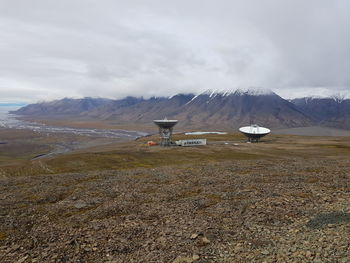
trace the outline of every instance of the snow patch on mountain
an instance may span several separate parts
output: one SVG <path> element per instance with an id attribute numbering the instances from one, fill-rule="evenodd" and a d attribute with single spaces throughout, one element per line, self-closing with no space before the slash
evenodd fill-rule
<path id="1" fill-rule="evenodd" d="M 196 99 L 199 95 L 195 95 L 190 101 L 185 104 L 186 105 L 190 104 L 190 103 Z"/>
<path id="2" fill-rule="evenodd" d="M 205 102 L 208 103 L 212 100 L 217 97 L 227 97 L 232 95 L 235 96 L 242 96 L 246 95 L 251 96 L 264 96 L 277 95 L 273 91 L 269 89 L 254 88 L 250 88 L 248 89 L 236 89 L 226 90 L 228 89 L 222 90 L 218 89 L 212 90 L 207 90 L 195 96 L 188 102 L 185 104 L 187 105 L 191 103 L 196 100 L 199 96 L 207 96 L 210 98 Z"/>
<path id="3" fill-rule="evenodd" d="M 322 96 L 314 95 L 316 96 L 312 96 L 300 98 L 294 99 L 295 100 L 304 100 L 306 104 L 314 101 L 317 100 L 332 100 L 336 102 L 337 103 L 342 103 L 344 101 L 349 99 L 345 96 L 336 95 L 328 96 Z M 292 101 L 294 100 L 290 100 L 288 101 Z"/>
<path id="4" fill-rule="evenodd" d="M 241 95 L 258 96 L 263 96 L 276 95 L 272 90 L 268 89 L 252 88 L 250 88 L 245 90 L 243 89 L 237 89 L 235 93 L 237 95 Z"/>

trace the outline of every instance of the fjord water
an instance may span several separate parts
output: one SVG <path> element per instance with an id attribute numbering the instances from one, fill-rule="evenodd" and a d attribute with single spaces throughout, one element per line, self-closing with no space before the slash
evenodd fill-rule
<path id="1" fill-rule="evenodd" d="M 8 112 L 13 111 L 21 107 L 22 106 L 11 106 L 7 105 L 5 106 L 0 106 L 0 127 L 5 128 L 26 130 L 30 130 L 38 132 L 49 133 L 65 133 L 86 136 L 100 137 L 115 138 L 130 138 L 128 139 L 136 138 L 147 135 L 147 133 L 136 131 L 121 130 L 109 129 L 97 129 L 77 128 L 63 127 L 46 125 L 41 123 L 34 122 L 21 120 L 16 118 L 17 116 Z"/>

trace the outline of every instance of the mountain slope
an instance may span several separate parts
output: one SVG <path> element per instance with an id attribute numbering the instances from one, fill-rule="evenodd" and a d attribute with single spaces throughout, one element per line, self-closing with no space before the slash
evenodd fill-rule
<path id="1" fill-rule="evenodd" d="M 141 100 L 134 104 L 127 107 L 115 107 L 114 104 L 107 104 L 104 108 L 100 107 L 91 112 L 87 113 L 87 116 L 94 117 L 102 116 L 106 119 L 112 120 L 116 120 L 128 122 L 133 121 L 142 123 L 149 122 L 157 118 L 171 117 L 176 115 L 187 102 L 191 100 L 195 96 L 192 94 L 179 94 L 170 98 L 160 97 L 153 97 L 147 100 Z M 114 103 L 118 103 L 123 100 L 119 100 Z"/>
<path id="2" fill-rule="evenodd" d="M 251 90 L 245 91 L 237 90 L 235 91 L 225 91 L 219 92 L 207 91 L 199 95 L 189 94 L 179 94 L 170 98 L 162 97 L 153 97 L 148 99 L 129 97 L 119 100 L 112 100 L 85 98 L 80 100 L 74 99 L 65 99 L 51 102 L 34 104 L 26 106 L 15 112 L 16 114 L 36 116 L 76 117 L 83 118 L 105 120 L 112 120 L 117 123 L 152 123 L 152 120 L 166 117 L 180 120 L 177 127 L 214 129 L 235 128 L 253 123 L 273 128 L 281 128 L 307 126 L 313 124 L 311 118 L 307 115 L 294 104 L 282 98 L 271 91 L 261 91 Z"/>
<path id="3" fill-rule="evenodd" d="M 317 98 L 307 97 L 305 98 L 295 99 L 291 101 L 292 103 L 306 114 L 315 122 L 320 125 L 325 126 L 347 129 L 350 129 L 350 99 L 328 98 Z"/>
<path id="4" fill-rule="evenodd" d="M 245 92 L 239 90 L 232 92 L 210 93 L 202 94 L 194 98 L 184 106 L 182 112 L 175 117 L 189 124 L 195 124 L 200 127 L 205 127 L 209 124 L 213 126 L 234 127 L 255 123 L 271 127 L 294 127 L 303 126 L 311 124 L 310 120 L 291 103 L 285 100 L 273 92 L 258 93 L 247 91 Z"/>
<path id="5" fill-rule="evenodd" d="M 39 103 L 35 104 L 31 104 L 21 108 L 13 113 L 21 115 L 38 116 L 46 116 L 69 115 L 78 115 L 84 112 L 93 110 L 93 109 L 109 103 L 113 100 L 101 98 L 95 98 L 85 97 L 87 98 L 77 99 L 65 98 L 61 100 L 55 100 L 55 101 Z"/>

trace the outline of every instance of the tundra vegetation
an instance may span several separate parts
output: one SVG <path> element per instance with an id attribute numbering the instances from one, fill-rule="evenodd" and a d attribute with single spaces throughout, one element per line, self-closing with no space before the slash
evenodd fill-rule
<path id="1" fill-rule="evenodd" d="M 96 138 L 41 134 L 25 131 L 11 131 L 2 129 L 0 151 L 0 262 L 7 262 L 243 262 L 349 262 L 350 210 L 350 137 L 313 137 L 271 134 L 256 144 L 245 143 L 245 138 L 239 134 L 192 136 L 176 134 L 173 139 L 196 138 L 208 138 L 208 145 L 199 147 L 147 147 L 147 140 L 157 140 L 157 136 L 144 137 L 134 141 L 122 142 L 103 141 L 104 145 L 97 145 Z M 73 147 L 71 152 L 34 158 L 53 151 L 61 145 L 67 146 L 74 143 L 90 147 Z"/>

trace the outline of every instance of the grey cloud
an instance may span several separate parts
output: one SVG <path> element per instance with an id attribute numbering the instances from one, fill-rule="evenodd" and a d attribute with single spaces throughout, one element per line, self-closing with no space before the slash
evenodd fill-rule
<path id="1" fill-rule="evenodd" d="M 0 55 L 0 90 L 4 101 L 32 101 L 69 96 L 73 97 L 94 96 L 118 98 L 128 95 L 142 96 L 171 95 L 180 92 L 200 92 L 207 89 L 230 89 L 257 86 L 273 89 L 285 97 L 291 97 L 349 92 L 350 72 L 350 18 L 347 13 L 350 7 L 350 2 L 343 0 L 328 1 L 324 0 L 289 0 L 211 1 L 207 0 L 173 1 L 149 0 L 142 1 L 100 0 L 26 0 L 0 0 Z"/>

